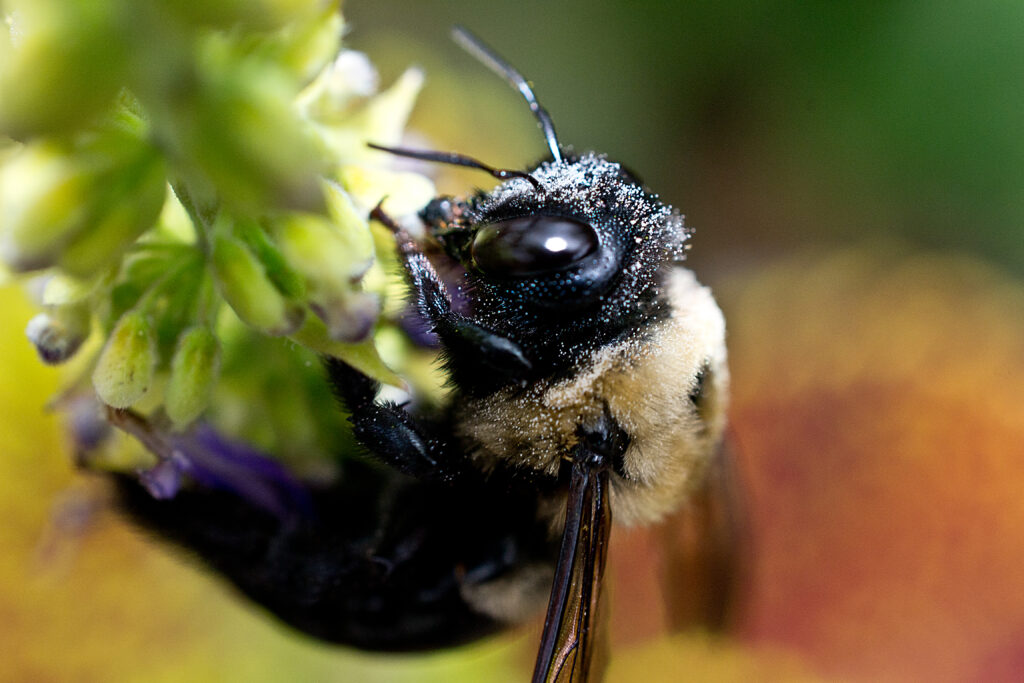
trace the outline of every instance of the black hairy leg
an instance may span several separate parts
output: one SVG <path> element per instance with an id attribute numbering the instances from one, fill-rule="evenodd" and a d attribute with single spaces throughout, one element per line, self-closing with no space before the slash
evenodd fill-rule
<path id="1" fill-rule="evenodd" d="M 528 469 L 514 467 L 504 462 L 497 463 L 485 474 L 478 469 L 463 450 L 452 439 L 453 430 L 448 417 L 440 415 L 429 418 L 411 414 L 395 402 L 375 400 L 380 384 L 337 358 L 324 357 L 323 362 L 335 393 L 345 406 L 357 440 L 373 458 L 403 473 L 419 479 L 443 482 L 457 482 L 469 486 L 488 480 L 490 485 L 522 495 L 535 497 L 553 493 L 558 485 L 558 477 Z"/>
<path id="2" fill-rule="evenodd" d="M 196 485 L 184 488 L 168 500 L 157 500 L 130 475 L 114 476 L 120 504 L 134 522 L 193 553 L 252 600 L 294 628 L 321 639 L 371 650 L 406 651 L 449 646 L 474 639 L 501 628 L 490 616 L 477 612 L 464 598 L 465 591 L 533 563 L 552 561 L 555 551 L 533 513 L 535 500 L 482 486 L 455 486 L 417 480 L 368 463 L 350 462 L 332 485 L 307 489 L 311 505 L 304 511 L 293 510 L 282 517 L 231 491 Z"/>
<path id="3" fill-rule="evenodd" d="M 411 236 L 378 206 L 371 213 L 371 217 L 386 226 L 395 234 L 398 250 L 421 312 L 430 322 L 442 343 L 449 360 L 458 358 L 458 363 L 449 363 L 455 385 L 472 387 L 484 377 L 493 378 L 497 375 L 506 380 L 524 381 L 532 369 L 532 364 L 519 345 L 508 338 L 487 329 L 465 315 L 453 310 L 450 298 L 443 283 L 428 259 Z"/>
<path id="4" fill-rule="evenodd" d="M 378 383 L 344 362 L 334 358 L 325 358 L 324 363 L 335 392 L 349 412 L 354 435 L 368 452 L 378 460 L 406 474 L 423 479 L 451 480 L 465 473 L 469 466 L 465 459 L 447 444 L 447 440 L 440 436 L 440 430 L 422 421 L 415 420 L 399 405 L 389 401 L 376 402 L 376 395 L 380 387 Z"/>

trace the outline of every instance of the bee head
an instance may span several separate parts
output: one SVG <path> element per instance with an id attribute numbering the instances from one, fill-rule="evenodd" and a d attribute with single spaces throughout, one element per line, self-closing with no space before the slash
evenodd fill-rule
<path id="1" fill-rule="evenodd" d="M 528 174 L 536 183 L 516 177 L 466 203 L 439 236 L 448 252 L 466 268 L 469 290 L 487 298 L 511 301 L 526 308 L 580 310 L 610 303 L 620 305 L 637 304 L 656 281 L 665 264 L 681 259 L 689 233 L 683 226 L 681 217 L 645 191 L 639 182 L 619 165 L 593 153 L 577 157 L 543 162 Z M 440 199 L 424 212 L 435 215 L 446 207 L 451 212 L 451 200 Z"/>
<path id="2" fill-rule="evenodd" d="M 479 169 L 503 181 L 491 192 L 481 192 L 465 202 L 445 196 L 431 201 L 420 214 L 439 243 L 466 270 L 461 293 L 478 320 L 492 331 L 530 347 L 536 357 L 561 363 L 669 311 L 664 278 L 671 264 L 682 259 L 689 234 L 680 215 L 644 189 L 641 183 L 619 164 L 591 153 L 571 157 L 564 155 L 549 115 L 538 101 L 527 79 L 466 30 L 455 28 L 454 37 L 469 52 L 503 78 L 523 96 L 541 128 L 551 156 L 528 172 L 495 168 L 464 154 L 385 147 L 374 144 L 369 146 L 397 155 Z"/>

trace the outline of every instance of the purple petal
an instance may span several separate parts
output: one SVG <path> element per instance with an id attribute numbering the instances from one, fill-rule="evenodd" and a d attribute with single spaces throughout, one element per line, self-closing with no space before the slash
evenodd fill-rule
<path id="1" fill-rule="evenodd" d="M 312 507 L 307 489 L 279 463 L 246 444 L 224 438 L 208 425 L 201 425 L 187 434 L 170 436 L 172 448 L 171 463 L 199 484 L 215 489 L 231 491 L 253 504 L 281 517 L 311 513 Z"/>
<path id="2" fill-rule="evenodd" d="M 154 425 L 149 419 L 132 411 L 107 408 L 107 419 L 115 426 L 133 436 L 160 460 L 159 465 L 137 474 L 141 484 L 157 499 L 173 498 L 180 489 L 183 477 L 187 476 L 200 486 L 212 489 L 228 491 L 281 518 L 312 515 L 312 504 L 309 491 L 280 464 L 250 446 L 224 438 L 208 425 L 199 425 L 187 432 L 178 434 Z"/>
<path id="3" fill-rule="evenodd" d="M 160 500 L 172 499 L 180 489 L 182 482 L 182 473 L 180 468 L 173 460 L 163 460 L 149 470 L 141 470 L 136 473 L 140 482 L 153 497 Z"/>

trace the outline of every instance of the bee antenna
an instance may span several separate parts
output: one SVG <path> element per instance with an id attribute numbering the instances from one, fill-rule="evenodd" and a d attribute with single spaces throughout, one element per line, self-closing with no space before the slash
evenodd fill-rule
<path id="1" fill-rule="evenodd" d="M 494 168 L 468 156 L 452 152 L 426 151 L 387 147 L 371 143 L 366 144 L 370 148 L 396 155 L 432 162 L 463 166 L 478 169 L 486 172 L 498 179 L 504 180 L 510 178 L 521 178 L 530 182 L 538 192 L 543 193 L 544 189 L 540 182 L 530 174 L 522 171 Z"/>
<path id="2" fill-rule="evenodd" d="M 524 97 L 541 128 L 554 160 L 558 162 L 562 161 L 561 148 L 556 136 L 553 123 L 548 113 L 540 104 L 528 81 L 513 67 L 480 39 L 463 27 L 455 26 L 452 30 L 452 37 L 460 46 L 479 61 L 505 80 Z"/>

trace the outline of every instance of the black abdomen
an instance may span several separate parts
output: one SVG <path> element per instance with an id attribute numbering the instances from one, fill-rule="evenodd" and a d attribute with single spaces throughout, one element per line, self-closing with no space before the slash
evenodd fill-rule
<path id="1" fill-rule="evenodd" d="M 188 549 L 235 585 L 240 591 L 291 626 L 320 639 L 370 650 L 405 651 L 450 646 L 489 634 L 501 626 L 491 618 L 473 610 L 462 597 L 461 586 L 468 581 L 478 585 L 529 563 L 553 561 L 556 551 L 535 516 L 536 500 L 485 484 L 459 486 L 419 481 L 364 463 L 349 463 L 337 484 L 311 491 L 312 510 L 277 517 L 230 492 L 199 488 L 184 490 L 171 500 L 155 500 L 131 476 L 116 478 L 122 506 L 138 524 Z"/>

